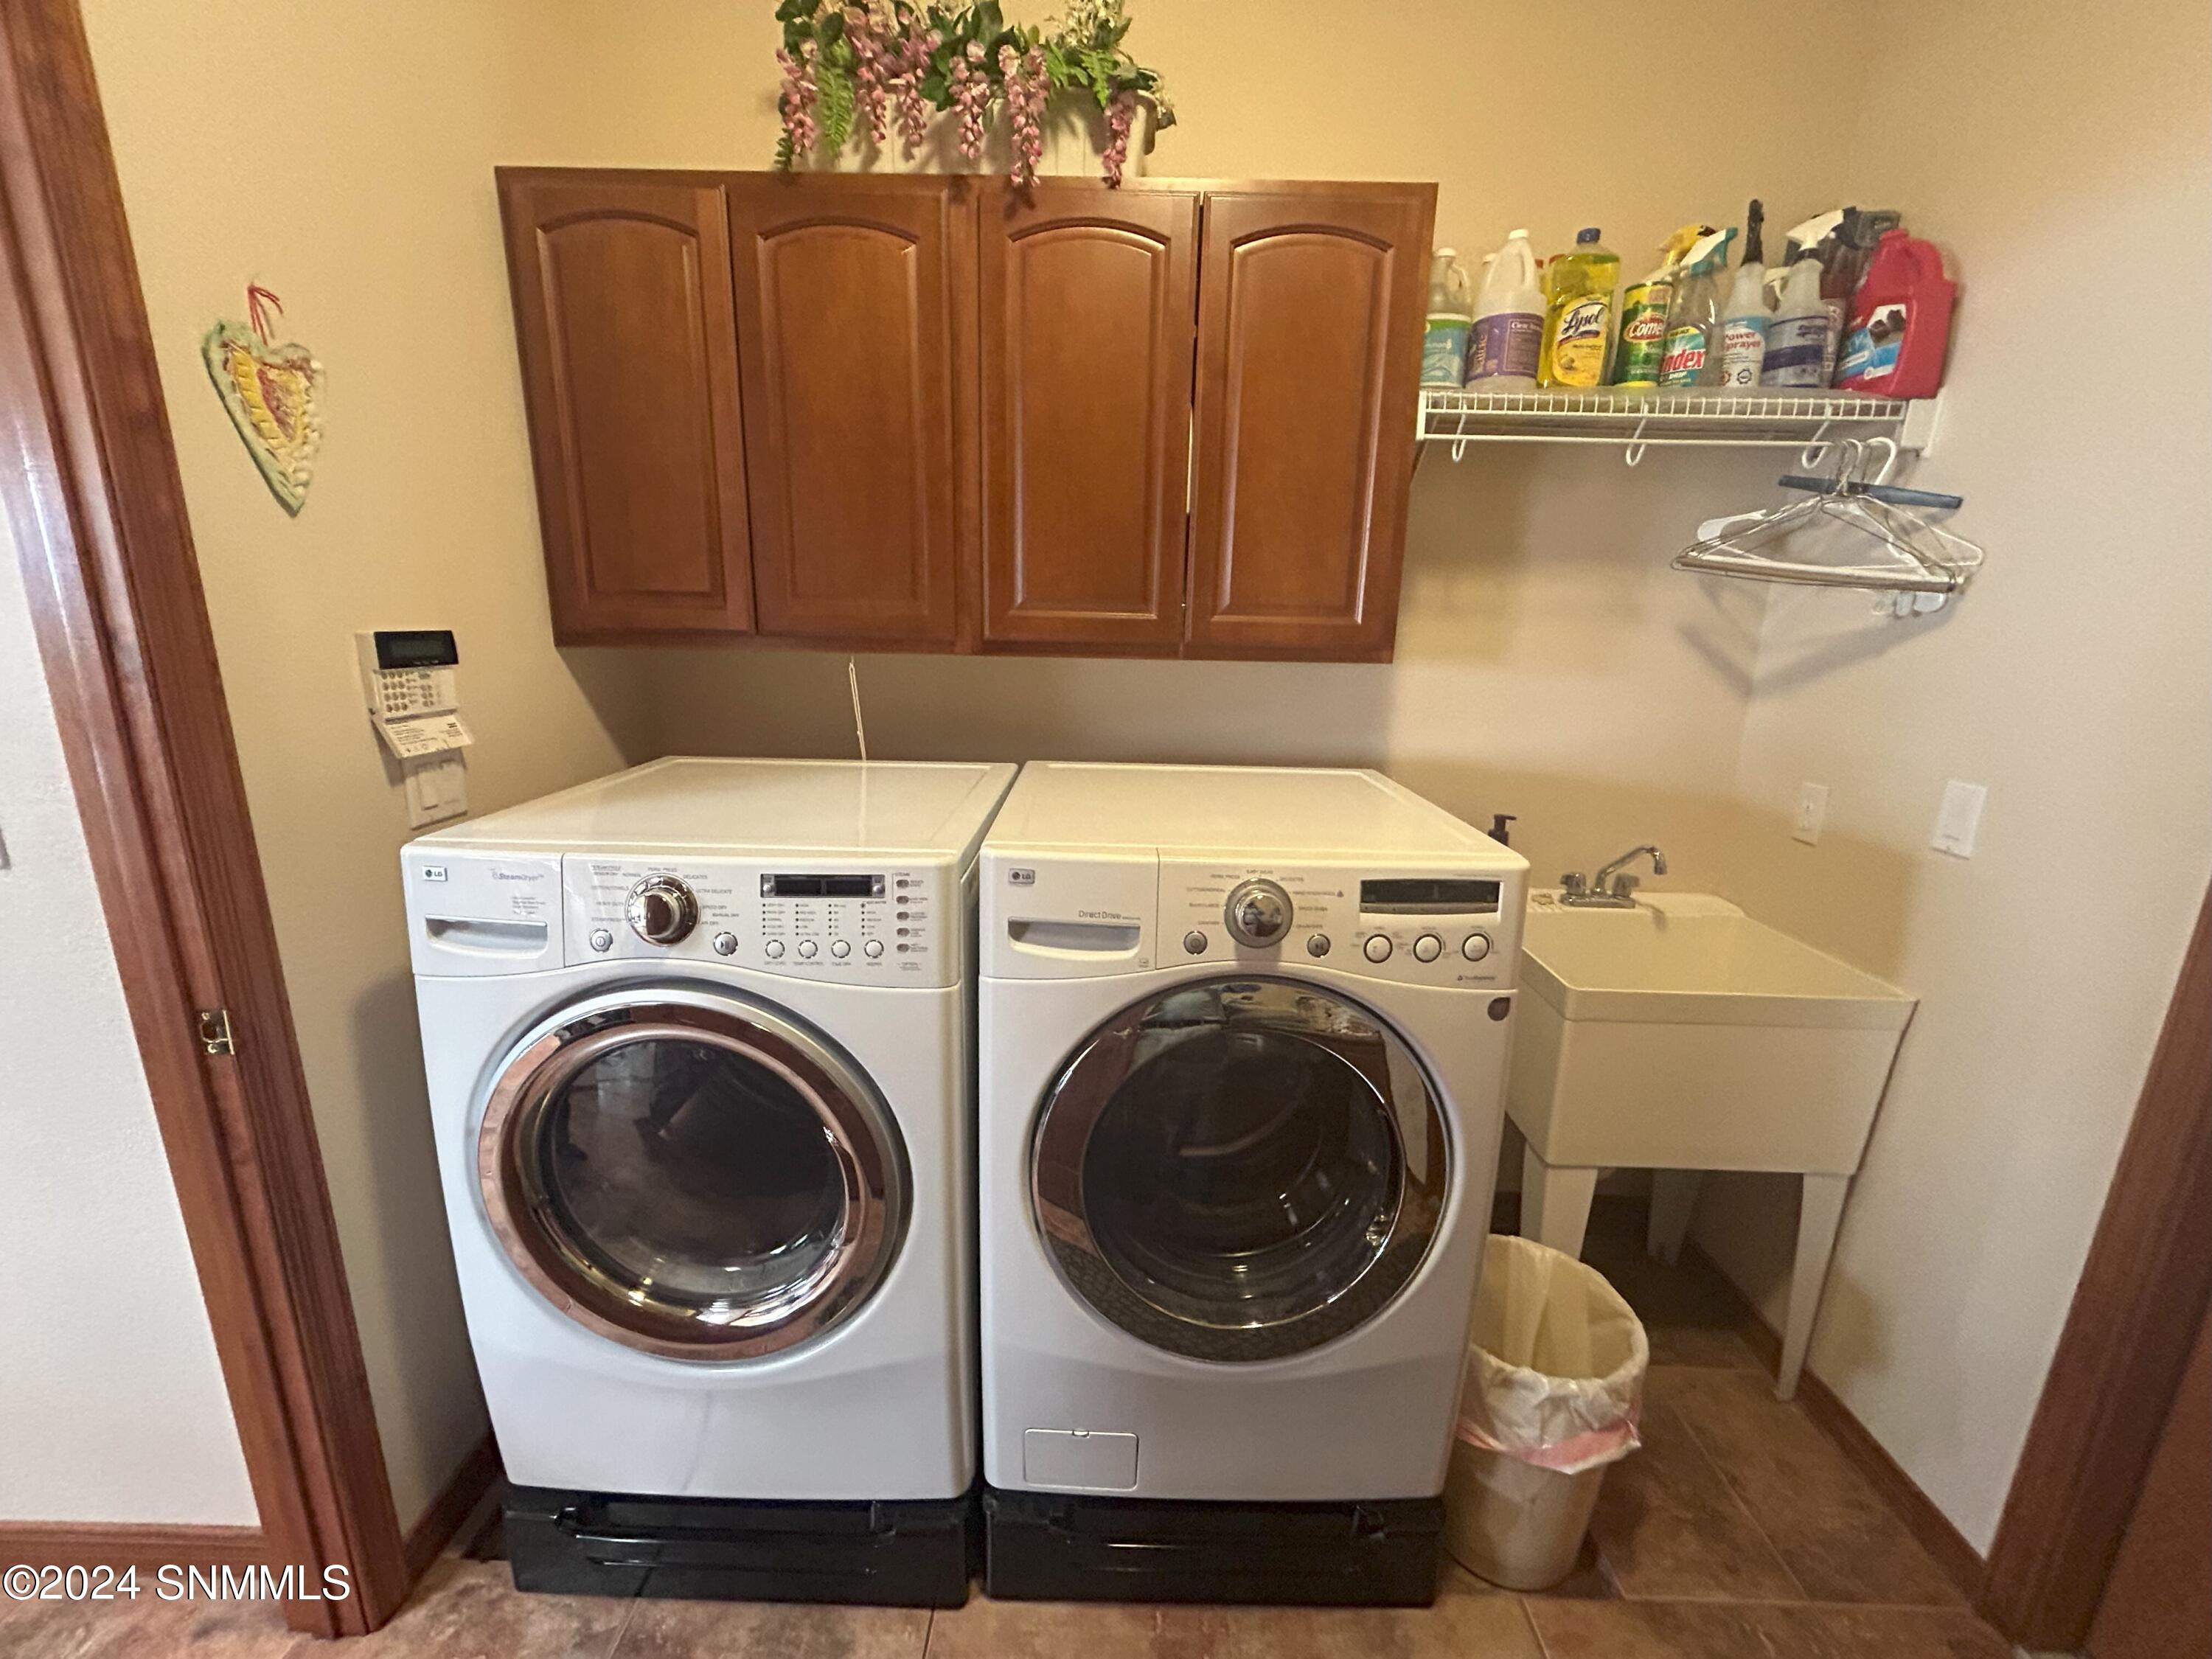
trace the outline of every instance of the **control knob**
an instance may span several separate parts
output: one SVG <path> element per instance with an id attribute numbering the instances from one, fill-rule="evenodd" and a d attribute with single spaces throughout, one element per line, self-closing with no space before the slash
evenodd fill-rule
<path id="1" fill-rule="evenodd" d="M 654 875 L 640 881 L 632 890 L 626 905 L 627 918 L 634 931 L 647 942 L 665 945 L 678 943 L 690 933 L 699 919 L 696 898 L 684 882 L 672 875 Z"/>
<path id="2" fill-rule="evenodd" d="M 1224 924 L 1233 938 L 1247 946 L 1265 947 L 1277 944 L 1291 927 L 1294 907 L 1288 893 L 1274 881 L 1260 878 L 1243 882 L 1230 893 L 1224 910 Z"/>

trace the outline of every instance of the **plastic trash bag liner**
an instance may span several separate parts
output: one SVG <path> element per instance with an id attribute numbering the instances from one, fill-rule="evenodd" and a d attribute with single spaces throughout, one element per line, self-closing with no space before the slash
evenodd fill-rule
<path id="1" fill-rule="evenodd" d="M 1647 1337 L 1637 1316 L 1601 1275 L 1573 1258 L 1527 1239 L 1494 1234 L 1489 1238 L 1474 1313 L 1456 1434 L 1468 1444 L 1569 1475 L 1620 1460 L 1638 1448 L 1641 1393 L 1650 1357 Z"/>

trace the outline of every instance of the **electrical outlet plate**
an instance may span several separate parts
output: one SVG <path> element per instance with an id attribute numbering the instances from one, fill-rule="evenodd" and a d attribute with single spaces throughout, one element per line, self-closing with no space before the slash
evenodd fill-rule
<path id="1" fill-rule="evenodd" d="M 1930 844 L 1936 850 L 1963 860 L 1972 857 L 1979 823 L 1986 798 L 1986 787 L 1951 779 L 1947 784 Z"/>
<path id="2" fill-rule="evenodd" d="M 1818 845 L 1824 825 L 1829 795 L 1828 787 L 1822 784 L 1806 782 L 1802 784 L 1795 822 L 1791 833 L 1793 839 L 1808 845 Z"/>

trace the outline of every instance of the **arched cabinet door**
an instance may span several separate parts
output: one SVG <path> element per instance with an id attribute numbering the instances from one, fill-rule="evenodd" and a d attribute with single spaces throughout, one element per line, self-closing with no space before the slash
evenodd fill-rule
<path id="1" fill-rule="evenodd" d="M 1202 244 L 1188 649 L 1194 655 L 1388 659 L 1394 644 L 1434 195 L 1433 185 L 1358 184 L 1223 190 L 1207 193 Z"/>
<path id="2" fill-rule="evenodd" d="M 1175 655 L 1182 635 L 1188 429 L 1197 286 L 1198 192 L 1133 187 L 1113 191 L 1091 181 L 1044 179 L 1025 192 L 1000 185 L 982 203 L 979 269 L 984 545 L 982 635 L 987 646 Z"/>
<path id="3" fill-rule="evenodd" d="M 828 644 L 951 647 L 957 638 L 963 470 L 971 453 L 959 430 L 956 366 L 970 323 L 961 307 L 972 305 L 972 196 L 963 181 L 934 178 L 754 174 L 729 177 L 757 600 L 763 635 Z"/>
<path id="4" fill-rule="evenodd" d="M 499 179 L 556 638 L 568 643 L 644 633 L 745 634 L 753 625 L 749 532 L 726 212 L 721 185 L 678 175 L 503 169 Z"/>

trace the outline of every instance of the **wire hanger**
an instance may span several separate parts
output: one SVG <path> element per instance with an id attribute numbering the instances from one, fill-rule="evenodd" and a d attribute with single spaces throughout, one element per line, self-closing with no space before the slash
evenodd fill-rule
<path id="1" fill-rule="evenodd" d="M 1841 441 L 1837 471 L 1826 477 L 1790 474 L 1778 481 L 1782 488 L 1802 493 L 1805 498 L 1764 509 L 1708 520 L 1698 527 L 1698 539 L 1674 557 L 1673 568 L 1793 585 L 1866 589 L 1880 593 L 1876 613 L 1903 616 L 1936 610 L 1966 584 L 1984 557 L 1982 547 L 1936 525 L 1931 515 L 1953 511 L 1964 505 L 1961 497 L 1899 488 L 1886 482 L 1899 456 L 1893 439 Z M 1831 526 L 1841 526 L 1847 547 L 1862 556 L 1859 562 L 1790 558 L 1769 550 L 1789 538 Z"/>

